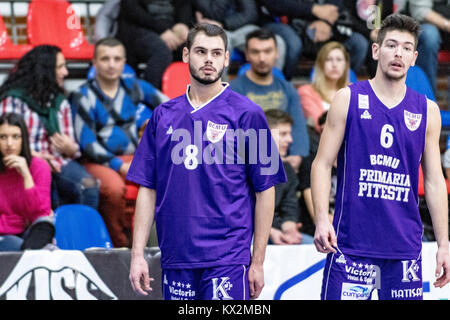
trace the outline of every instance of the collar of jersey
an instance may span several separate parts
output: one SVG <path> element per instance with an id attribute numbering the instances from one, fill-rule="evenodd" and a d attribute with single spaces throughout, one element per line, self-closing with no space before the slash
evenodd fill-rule
<path id="1" fill-rule="evenodd" d="M 223 88 L 220 92 L 203 104 L 197 107 L 194 107 L 190 100 L 188 92 L 189 92 L 190 88 L 190 84 L 187 85 L 186 96 L 187 99 L 190 105 L 193 109 L 190 113 L 194 113 L 201 109 L 207 105 L 212 101 L 222 94 L 229 85 L 230 84 L 226 82 L 222 82 Z"/>

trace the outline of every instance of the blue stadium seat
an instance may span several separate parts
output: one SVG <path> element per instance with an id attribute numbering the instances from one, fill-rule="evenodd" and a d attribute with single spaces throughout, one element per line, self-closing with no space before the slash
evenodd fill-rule
<path id="1" fill-rule="evenodd" d="M 93 247 L 108 248 L 112 248 L 112 242 L 102 217 L 96 210 L 86 205 L 74 204 L 69 204 L 67 205 L 62 205 L 55 210 L 55 226 L 56 232 L 55 236 L 57 248 L 68 250 L 82 250 Z"/>
<path id="2" fill-rule="evenodd" d="M 434 93 L 429 80 L 427 76 L 423 70 L 418 66 L 416 65 L 409 68 L 405 82 L 407 86 L 420 93 L 425 95 L 430 100 L 436 101 Z"/>

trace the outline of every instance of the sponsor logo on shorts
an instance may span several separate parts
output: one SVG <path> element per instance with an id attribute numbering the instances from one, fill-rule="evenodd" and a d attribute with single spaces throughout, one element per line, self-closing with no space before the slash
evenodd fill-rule
<path id="1" fill-rule="evenodd" d="M 341 300 L 366 300 L 370 297 L 373 287 L 372 285 L 357 284 L 351 283 L 343 283 L 342 286 L 341 296 Z"/>
<path id="2" fill-rule="evenodd" d="M 233 298 L 227 293 L 232 289 L 233 285 L 230 281 L 230 277 L 221 277 L 220 279 L 218 278 L 214 278 L 212 279 L 213 287 L 213 293 L 212 300 L 233 300 Z"/>

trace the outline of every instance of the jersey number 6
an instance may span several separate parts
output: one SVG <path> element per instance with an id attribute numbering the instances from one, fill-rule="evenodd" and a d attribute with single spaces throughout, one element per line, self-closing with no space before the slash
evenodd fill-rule
<path id="1" fill-rule="evenodd" d="M 381 145 L 385 148 L 389 148 L 392 146 L 393 142 L 393 137 L 392 132 L 393 134 L 394 130 L 393 126 L 389 124 L 385 124 L 382 128 L 381 130 L 380 141 Z"/>

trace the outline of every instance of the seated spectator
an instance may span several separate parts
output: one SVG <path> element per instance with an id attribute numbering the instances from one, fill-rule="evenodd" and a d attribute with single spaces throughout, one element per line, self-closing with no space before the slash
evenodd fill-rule
<path id="1" fill-rule="evenodd" d="M 111 37 L 115 37 L 118 29 L 118 24 L 117 20 L 120 10 L 120 0 L 106 0 L 98 12 L 96 16 L 94 28 L 94 40 L 98 41 L 104 38 Z"/>
<path id="2" fill-rule="evenodd" d="M 282 70 L 284 75 L 287 80 L 291 80 L 295 73 L 303 47 L 302 41 L 298 33 L 294 30 L 290 24 L 280 22 L 280 17 L 299 18 L 305 18 L 314 17 L 318 19 L 326 20 L 330 23 L 334 23 L 338 15 L 338 7 L 328 4 L 317 4 L 308 0 L 288 0 L 284 1 L 272 0 L 257 0 L 259 7 L 259 14 L 260 20 L 259 25 L 270 30 L 276 34 L 282 37 L 286 45 L 286 53 L 284 62 L 284 66 Z"/>
<path id="3" fill-rule="evenodd" d="M 315 0 L 313 4 L 325 4 L 322 6 L 312 6 L 311 10 L 315 12 L 311 15 L 294 17 L 289 21 L 301 38 L 302 44 L 302 54 L 315 60 L 315 58 L 322 45 L 330 41 L 342 42 L 352 58 L 351 61 L 351 67 L 357 74 L 361 72 L 361 68 L 364 64 L 369 47 L 369 42 L 364 36 L 353 29 L 353 22 L 347 9 L 343 6 L 341 1 L 334 1 L 330 0 L 324 2 Z"/>
<path id="4" fill-rule="evenodd" d="M 26 124 L 20 115 L 12 113 L 4 113 L 0 118 L 0 243 L 0 251 L 15 251 L 29 249 L 40 249 L 52 242 L 55 231 L 52 216 L 50 193 L 51 181 L 51 173 L 50 168 L 46 161 L 38 157 L 32 156 L 30 148 Z"/>
<path id="5" fill-rule="evenodd" d="M 228 39 L 228 51 L 232 54 L 234 49 L 238 49 L 239 51 L 243 52 L 245 48 L 245 38 L 247 34 L 260 28 L 257 24 L 258 22 L 258 14 L 256 0 L 194 0 L 194 7 L 196 14 L 197 23 L 203 22 L 216 24 L 225 29 Z M 286 51 L 286 44 L 282 37 L 276 35 L 276 40 L 279 54 L 276 60 L 275 65 L 278 69 L 283 70 Z"/>
<path id="6" fill-rule="evenodd" d="M 304 159 L 299 169 L 298 176 L 299 183 L 298 188 L 300 195 L 299 203 L 300 211 L 305 213 L 300 216 L 300 221 L 302 224 L 302 231 L 307 234 L 313 236 L 315 232 L 314 215 L 314 210 L 312 201 L 310 175 L 312 163 L 315 157 L 317 152 L 321 134 L 325 124 L 328 111 L 326 111 L 318 118 L 319 130 L 318 132 L 310 127 L 308 127 L 310 135 L 310 153 L 308 157 Z M 337 184 L 337 163 L 336 160 L 331 170 L 331 183 L 329 209 L 330 210 L 329 215 L 330 223 L 333 219 L 335 199 Z"/>
<path id="7" fill-rule="evenodd" d="M 152 108 L 169 99 L 146 81 L 134 78 L 125 80 L 121 78 L 126 59 L 125 48 L 119 40 L 112 38 L 104 38 L 96 43 L 94 51 L 93 65 L 96 70 L 95 78 L 89 80 L 71 95 L 71 99 L 74 115 L 76 137 L 80 144 L 83 155 L 86 161 L 85 166 L 90 174 L 100 180 L 100 199 L 99 212 L 102 214 L 111 237 L 114 247 L 131 247 L 131 233 L 132 217 L 125 212 L 126 204 L 125 194 L 126 190 L 125 178 L 138 143 L 138 132 L 146 123 L 152 113 Z"/>
<path id="8" fill-rule="evenodd" d="M 274 34 L 270 31 L 266 29 L 259 29 L 247 35 L 246 40 L 246 57 L 250 65 L 250 69 L 240 76 L 234 79 L 230 84 L 231 89 L 241 94 L 246 96 L 251 100 L 261 106 L 264 111 L 271 109 L 278 109 L 287 112 L 293 119 L 293 141 L 288 154 L 284 159 L 290 163 L 296 172 L 297 171 L 303 157 L 307 156 L 309 152 L 309 140 L 304 116 L 297 92 L 291 83 L 273 76 L 272 70 L 278 53 Z"/>
<path id="9" fill-rule="evenodd" d="M 30 145 L 33 155 L 40 157 L 47 161 L 52 170 L 52 208 L 54 209 L 60 205 L 72 203 L 86 204 L 97 210 L 98 204 L 98 183 L 76 159 L 81 155 L 78 144 L 75 140 L 71 109 L 63 91 L 64 79 L 68 74 L 63 54 L 58 46 L 42 45 L 34 48 L 20 59 L 17 66 L 8 77 L 0 88 L 0 114 L 11 112 L 21 114 L 26 123 L 29 131 Z"/>
<path id="10" fill-rule="evenodd" d="M 161 89 L 162 74 L 175 58 L 180 61 L 182 47 L 186 40 L 188 31 L 188 27 L 185 21 L 190 21 L 192 14 L 190 7 L 190 1 L 170 0 L 128 0 L 126 1 L 121 1 L 118 20 L 118 28 L 116 37 L 123 43 L 128 53 L 128 63 L 133 69 L 138 70 L 139 63 L 146 63 L 147 65 L 143 74 L 143 78 L 157 88 Z"/>
<path id="11" fill-rule="evenodd" d="M 325 44 L 319 51 L 315 63 L 313 80 L 312 84 L 301 85 L 298 89 L 298 91 L 306 120 L 308 125 L 312 126 L 319 133 L 319 125 L 318 120 L 321 115 L 329 109 L 331 101 L 334 95 L 338 90 L 347 86 L 349 81 L 349 72 L 350 58 L 344 46 L 340 43 L 332 41 Z"/>
<path id="12" fill-rule="evenodd" d="M 441 49 L 444 50 L 450 50 L 450 2 L 447 0 L 433 0 L 433 11 L 441 16 L 446 19 L 438 19 L 441 20 L 435 24 L 439 28 L 441 35 L 442 40 Z"/>
<path id="13" fill-rule="evenodd" d="M 275 186 L 275 207 L 274 218 L 270 232 L 269 242 L 277 245 L 290 244 L 313 244 L 313 238 L 309 235 L 303 234 L 298 230 L 301 226 L 299 219 L 300 213 L 298 205 L 297 189 L 298 183 L 297 177 L 291 165 L 287 162 L 283 160 L 283 164 L 287 177 L 288 181 L 284 183 Z M 281 157 L 286 156 L 289 146 L 292 142 L 292 128 L 293 120 L 286 112 L 274 109 L 266 110 L 265 113 L 271 133 L 277 145 Z"/>
<path id="14" fill-rule="evenodd" d="M 349 14 L 352 21 L 352 27 L 354 31 L 360 33 L 368 40 L 370 44 L 374 43 L 376 40 L 381 21 L 393 12 L 393 0 L 350 0 L 343 2 Z M 372 55 L 372 51 L 368 49 L 365 61 L 369 77 L 371 78 L 375 76 L 377 65 L 377 61 L 373 60 Z"/>

